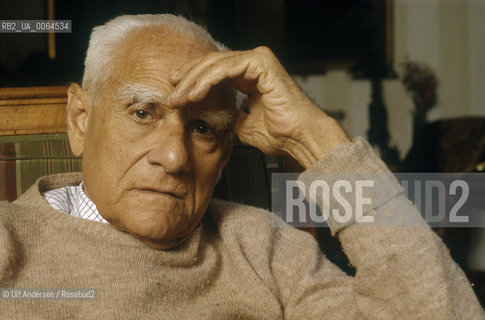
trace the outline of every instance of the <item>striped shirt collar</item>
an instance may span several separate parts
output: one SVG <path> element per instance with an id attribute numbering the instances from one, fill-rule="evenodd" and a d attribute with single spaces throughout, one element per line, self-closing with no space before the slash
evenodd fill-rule
<path id="1" fill-rule="evenodd" d="M 75 217 L 104 223 L 108 223 L 99 213 L 94 203 L 86 195 L 83 190 L 83 181 L 78 186 L 68 186 L 48 191 L 43 194 L 44 199 L 48 202 L 51 207 L 57 210 Z"/>

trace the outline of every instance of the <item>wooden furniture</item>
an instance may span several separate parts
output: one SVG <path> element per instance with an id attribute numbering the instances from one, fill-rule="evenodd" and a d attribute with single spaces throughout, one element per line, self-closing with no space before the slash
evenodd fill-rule
<path id="1" fill-rule="evenodd" d="M 66 132 L 65 124 L 66 114 L 65 108 L 67 101 L 67 86 L 55 86 L 51 87 L 6 88 L 0 88 L 0 135 L 46 134 Z"/>

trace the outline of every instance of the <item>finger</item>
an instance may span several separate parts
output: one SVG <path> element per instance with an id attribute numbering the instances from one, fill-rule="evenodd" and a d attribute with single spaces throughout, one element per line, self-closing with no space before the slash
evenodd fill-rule
<path id="1" fill-rule="evenodd" d="M 235 53 L 231 55 L 222 55 L 205 61 L 201 61 L 198 65 L 192 68 L 179 83 L 176 88 L 171 97 L 171 103 L 175 105 L 201 101 L 206 97 L 211 88 L 217 85 L 224 80 L 239 77 L 246 79 L 246 81 L 253 81 L 258 78 L 261 73 L 262 68 L 257 66 L 259 62 L 254 52 L 246 52 L 242 53 Z M 242 89 L 243 92 L 249 89 L 241 85 L 241 88 L 236 87 L 236 89 Z M 253 83 L 246 87 L 255 87 Z M 241 84 L 239 81 L 234 84 Z"/>
<path id="2" fill-rule="evenodd" d="M 250 94 L 256 91 L 257 89 L 257 80 L 252 80 L 244 79 L 239 77 L 235 77 L 237 78 L 234 78 L 229 81 L 230 85 L 246 95 Z"/>
<path id="3" fill-rule="evenodd" d="M 200 74 L 193 74 L 196 79 L 193 84 L 188 93 L 188 98 L 192 103 L 204 99 L 211 89 L 223 81 L 229 79 L 242 75 L 244 75 L 248 67 L 248 63 L 244 61 L 232 57 L 219 60 L 205 70 L 201 70 Z"/>
<path id="4" fill-rule="evenodd" d="M 204 57 L 200 57 L 200 58 L 184 63 L 183 65 L 178 68 L 170 75 L 169 80 L 172 85 L 177 85 L 186 73 L 201 61 Z"/>
<path id="5" fill-rule="evenodd" d="M 172 73 L 169 78 L 169 81 L 174 85 L 178 84 L 183 77 L 192 69 L 196 66 L 200 64 L 202 60 L 206 60 L 209 64 L 212 59 L 217 59 L 218 55 L 221 54 L 226 55 L 231 54 L 236 51 L 214 51 L 209 54 L 193 60 L 191 60 L 185 63 L 174 71 Z"/>
<path id="6" fill-rule="evenodd" d="M 172 105 L 176 106 L 180 106 L 185 104 L 189 102 L 196 102 L 189 99 L 188 95 L 197 81 L 201 72 L 208 68 L 212 65 L 218 60 L 237 54 L 231 50 L 227 52 L 212 52 L 194 62 L 188 64 L 184 66 L 178 71 L 174 77 L 174 82 L 177 78 L 181 77 L 176 86 L 175 91 L 171 94 L 170 101 Z"/>
<path id="7" fill-rule="evenodd" d="M 216 51 L 217 52 L 212 52 L 199 58 L 190 61 L 184 64 L 172 73 L 169 80 L 173 83 L 177 82 L 177 83 L 181 81 L 184 76 L 189 72 L 198 67 L 199 69 L 205 65 L 210 64 L 215 60 L 219 59 L 221 57 L 234 54 L 234 51 L 224 51 L 220 52 Z"/>

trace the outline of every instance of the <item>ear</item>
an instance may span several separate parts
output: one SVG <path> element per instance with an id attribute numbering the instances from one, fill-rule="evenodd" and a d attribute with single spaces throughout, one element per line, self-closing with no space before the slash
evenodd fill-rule
<path id="1" fill-rule="evenodd" d="M 68 97 L 66 113 L 67 113 L 67 117 L 66 122 L 69 141 L 73 154 L 77 156 L 81 156 L 83 152 L 84 140 L 87 128 L 89 115 L 92 108 L 87 92 L 76 83 L 72 83 L 68 90 Z"/>

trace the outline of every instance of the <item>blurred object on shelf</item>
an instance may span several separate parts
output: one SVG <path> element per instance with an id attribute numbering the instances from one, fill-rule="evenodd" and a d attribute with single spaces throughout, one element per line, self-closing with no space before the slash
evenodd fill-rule
<path id="1" fill-rule="evenodd" d="M 427 114 L 437 103 L 437 93 L 438 81 L 434 72 L 430 67 L 423 63 L 410 60 L 404 63 L 404 74 L 401 80 L 406 88 L 407 91 L 411 96 L 415 108 L 413 111 L 413 141 L 419 137 L 421 128 L 427 122 Z"/>

